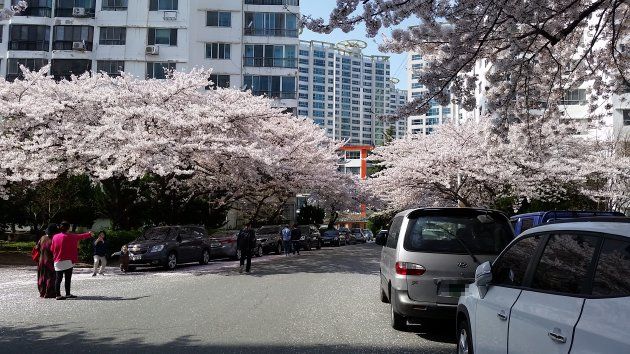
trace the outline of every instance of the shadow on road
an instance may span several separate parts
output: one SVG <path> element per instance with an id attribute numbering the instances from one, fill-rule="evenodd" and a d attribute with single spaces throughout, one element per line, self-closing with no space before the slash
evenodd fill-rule
<path id="1" fill-rule="evenodd" d="M 381 247 L 373 244 L 364 244 L 362 245 L 355 245 L 336 248 L 323 248 L 320 250 L 302 251 L 300 256 L 294 255 L 287 257 L 282 257 L 271 262 L 253 264 L 250 276 L 261 277 L 272 275 L 303 273 L 348 273 L 370 275 L 374 275 L 379 274 L 379 262 Z"/>
<path id="2" fill-rule="evenodd" d="M 74 299 L 68 299 L 71 301 L 132 301 L 141 299 L 149 297 L 150 296 L 128 297 L 121 297 L 115 296 L 111 297 L 107 296 L 80 296 Z"/>
<path id="3" fill-rule="evenodd" d="M 456 342 L 456 333 L 454 321 L 444 320 L 431 320 L 421 325 L 415 326 L 409 326 L 409 331 L 424 339 L 435 342 L 455 344 Z"/>
<path id="4" fill-rule="evenodd" d="M 0 347 L 3 353 L 50 353 L 57 352 L 88 353 L 199 353 L 203 352 L 235 354 L 241 353 L 331 353 L 451 353 L 453 349 L 421 348 L 405 348 L 344 345 L 331 345 L 327 344 L 317 345 L 263 344 L 248 344 L 244 345 L 232 344 L 207 344 L 189 335 L 179 337 L 173 340 L 162 344 L 148 343 L 141 338 L 134 338 L 122 341 L 114 336 L 97 337 L 92 333 L 82 330 L 68 330 L 68 325 L 51 324 L 53 325 L 26 327 L 10 327 L 0 326 Z M 229 338 L 220 338 L 224 341 Z"/>

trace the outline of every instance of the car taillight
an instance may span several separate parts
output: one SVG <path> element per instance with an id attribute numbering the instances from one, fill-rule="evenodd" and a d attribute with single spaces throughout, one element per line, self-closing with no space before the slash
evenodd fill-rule
<path id="1" fill-rule="evenodd" d="M 418 276 L 423 275 L 426 271 L 426 269 L 422 266 L 417 264 L 406 262 L 396 262 L 396 273 L 399 275 L 411 275 Z"/>

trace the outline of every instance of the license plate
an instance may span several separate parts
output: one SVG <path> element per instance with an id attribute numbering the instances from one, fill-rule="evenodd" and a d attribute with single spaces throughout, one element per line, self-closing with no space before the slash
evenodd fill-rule
<path id="1" fill-rule="evenodd" d="M 460 297 L 465 292 L 466 284 L 441 284 L 440 288 L 440 292 L 439 295 L 445 297 Z"/>
<path id="2" fill-rule="evenodd" d="M 141 260 L 142 258 L 142 256 L 140 255 L 132 255 L 131 257 L 130 255 L 130 260 L 134 261 Z"/>

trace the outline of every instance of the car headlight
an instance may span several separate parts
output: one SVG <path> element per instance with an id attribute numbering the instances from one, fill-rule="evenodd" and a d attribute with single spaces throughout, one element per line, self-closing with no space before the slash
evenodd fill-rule
<path id="1" fill-rule="evenodd" d="M 152 247 L 150 251 L 152 253 L 159 252 L 163 250 L 164 249 L 164 245 L 156 245 Z"/>
<path id="2" fill-rule="evenodd" d="M 340 240 L 339 239 L 338 237 L 334 237 L 335 242 L 336 240 Z"/>
<path id="3" fill-rule="evenodd" d="M 300 239 L 300 241 L 304 241 L 305 240 L 305 236 L 301 236 Z"/>

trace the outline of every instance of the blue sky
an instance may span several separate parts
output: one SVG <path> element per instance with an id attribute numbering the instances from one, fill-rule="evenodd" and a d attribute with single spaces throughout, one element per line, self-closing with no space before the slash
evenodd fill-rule
<path id="1" fill-rule="evenodd" d="M 402 89 L 407 89 L 406 62 L 407 58 L 407 54 L 381 53 L 378 49 L 377 41 L 381 41 L 380 35 L 374 38 L 367 38 L 364 25 L 361 25 L 348 34 L 340 30 L 336 30 L 330 34 L 318 34 L 305 29 L 300 38 L 302 40 L 317 40 L 335 43 L 349 39 L 359 39 L 364 41 L 369 45 L 363 52 L 369 55 L 386 55 L 391 57 L 391 76 L 397 78 L 401 81 L 397 86 Z M 300 3 L 300 12 L 304 15 L 310 15 L 314 17 L 322 17 L 327 20 L 331 11 L 335 6 L 336 0 L 302 0 Z M 389 34 L 390 30 L 386 28 L 382 33 Z"/>

